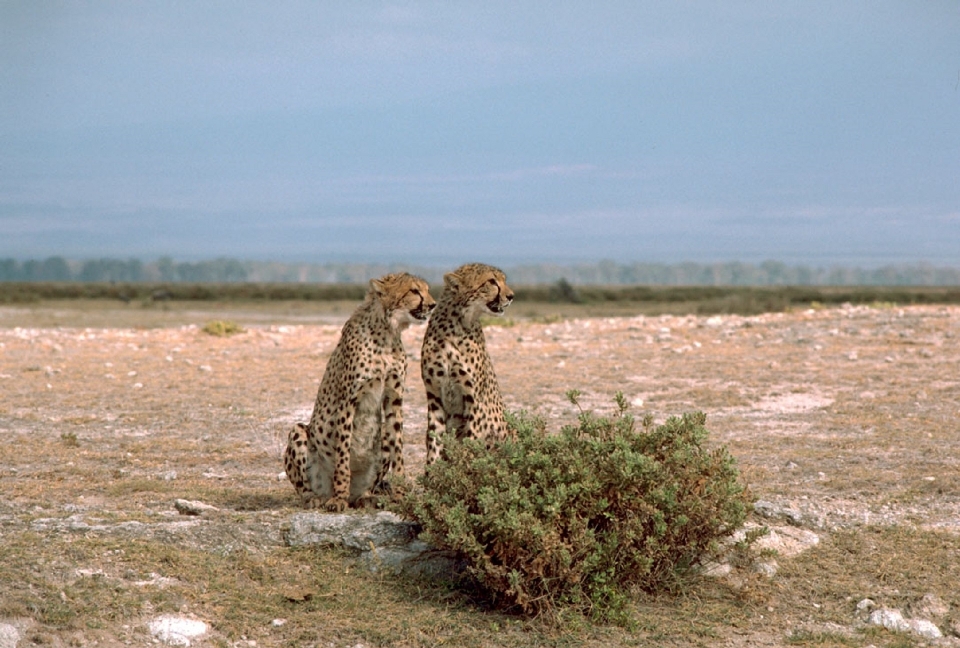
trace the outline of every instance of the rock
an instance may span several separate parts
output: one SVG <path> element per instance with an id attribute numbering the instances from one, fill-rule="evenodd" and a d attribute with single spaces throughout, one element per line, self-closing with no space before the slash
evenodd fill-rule
<path id="1" fill-rule="evenodd" d="M 769 528 L 769 533 L 756 541 L 755 548 L 761 550 L 775 550 L 780 557 L 789 557 L 797 555 L 819 544 L 820 539 L 818 535 L 808 530 L 791 527 L 778 526 Z"/>
<path id="2" fill-rule="evenodd" d="M 729 563 L 725 562 L 709 562 L 702 565 L 702 574 L 707 577 L 714 578 L 720 578 L 725 577 L 731 574 L 733 569 Z"/>
<path id="3" fill-rule="evenodd" d="M 772 560 L 757 562 L 753 568 L 756 573 L 771 578 L 776 575 L 779 568 L 778 561 L 770 559 Z"/>
<path id="4" fill-rule="evenodd" d="M 374 571 L 387 570 L 437 577 L 459 574 L 462 570 L 461 562 L 451 553 L 439 550 L 418 540 L 419 526 L 412 522 L 405 521 L 392 512 L 383 511 L 375 514 L 329 514 L 314 512 L 297 513 L 291 517 L 283 533 L 286 544 L 295 547 L 312 545 L 344 547 L 359 552 L 359 562 Z"/>
<path id="5" fill-rule="evenodd" d="M 191 646 L 192 640 L 200 638 L 208 632 L 207 624 L 198 620 L 169 615 L 165 615 L 150 621 L 148 625 L 150 632 L 160 642 L 175 646 Z"/>
<path id="6" fill-rule="evenodd" d="M 937 625 L 928 620 L 920 619 L 911 619 L 907 620 L 910 633 L 911 632 L 927 639 L 938 639 L 943 636 Z"/>
<path id="7" fill-rule="evenodd" d="M 915 610 L 919 617 L 934 619 L 941 621 L 950 613 L 950 607 L 939 596 L 933 593 L 926 593 Z"/>
<path id="8" fill-rule="evenodd" d="M 893 610 L 885 608 L 873 610 L 868 619 L 869 624 L 880 626 L 893 631 L 904 632 L 908 631 L 908 626 L 902 614 L 899 610 Z"/>
<path id="9" fill-rule="evenodd" d="M 20 631 L 13 625 L 6 623 L 0 623 L 0 648 L 16 648 L 21 638 Z"/>
<path id="10" fill-rule="evenodd" d="M 754 505 L 754 511 L 762 517 L 769 519 L 782 519 L 795 526 L 801 526 L 803 521 L 803 516 L 799 511 L 781 506 L 765 500 L 757 500 Z"/>
<path id="11" fill-rule="evenodd" d="M 174 504 L 176 509 L 180 514 L 198 516 L 206 513 L 219 511 L 219 508 L 197 501 L 192 501 L 181 499 L 177 499 Z"/>
<path id="12" fill-rule="evenodd" d="M 731 550 L 736 544 L 744 541 L 750 533 L 765 527 L 767 533 L 755 540 L 751 546 L 754 559 L 752 570 L 756 573 L 772 578 L 780 568 L 776 558 L 761 558 L 761 551 L 766 550 L 776 552 L 777 557 L 786 558 L 795 556 L 818 544 L 820 540 L 818 535 L 810 531 L 794 527 L 780 526 L 763 527 L 753 522 L 748 522 L 723 542 Z M 732 575 L 733 569 L 729 562 L 729 556 L 722 556 L 718 562 L 709 562 L 701 565 L 702 572 L 705 576 L 720 578 Z"/>
<path id="13" fill-rule="evenodd" d="M 288 527 L 284 530 L 284 540 L 290 546 L 295 547 L 312 545 L 331 546 L 341 546 L 360 551 L 369 551 L 370 547 L 403 546 L 415 540 L 419 531 L 415 523 L 404 521 L 394 513 L 384 511 L 374 514 L 329 514 L 312 512 L 298 513 L 291 516 Z"/>
<path id="14" fill-rule="evenodd" d="M 892 631 L 915 634 L 927 639 L 937 639 L 943 636 L 938 627 L 930 621 L 922 619 L 905 619 L 900 610 L 884 608 L 873 610 L 868 619 L 869 624 L 880 626 Z"/>

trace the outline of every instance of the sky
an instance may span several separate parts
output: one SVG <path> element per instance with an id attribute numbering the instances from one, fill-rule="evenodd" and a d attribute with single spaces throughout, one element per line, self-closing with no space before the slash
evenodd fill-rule
<path id="1" fill-rule="evenodd" d="M 875 266 L 923 263 L 960 267 L 960 1 L 862 0 L 543 2 L 109 1 L 0 0 L 0 258 L 216 258 L 308 262 L 355 261 L 429 264 L 621 261 L 659 263 L 776 260 L 791 264 Z"/>

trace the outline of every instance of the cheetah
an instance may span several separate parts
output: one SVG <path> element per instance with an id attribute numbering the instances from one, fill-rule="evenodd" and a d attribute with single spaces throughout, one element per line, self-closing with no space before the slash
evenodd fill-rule
<path id="1" fill-rule="evenodd" d="M 424 279 L 405 273 L 395 273 L 371 281 L 364 303 L 356 309 L 342 329 L 341 337 L 326 366 L 309 424 L 297 423 L 289 433 L 284 458 L 285 471 L 306 507 L 341 512 L 348 506 L 362 506 L 372 502 L 375 493 L 389 492 L 390 486 L 385 480 L 388 472 L 403 476 L 402 439 L 402 405 L 406 367 L 406 357 L 400 334 L 411 323 L 424 321 L 436 305 Z"/>
<path id="2" fill-rule="evenodd" d="M 445 288 L 425 333 L 422 349 L 421 366 L 427 399 L 426 463 L 430 466 L 441 454 L 440 435 L 453 432 L 457 438 L 472 437 L 486 439 L 488 444 L 505 438 L 508 434 L 500 390 L 485 344 L 485 339 L 480 320 L 483 315 L 501 316 L 515 296 L 506 283 L 506 277 L 500 269 L 480 263 L 469 263 L 445 275 Z"/>

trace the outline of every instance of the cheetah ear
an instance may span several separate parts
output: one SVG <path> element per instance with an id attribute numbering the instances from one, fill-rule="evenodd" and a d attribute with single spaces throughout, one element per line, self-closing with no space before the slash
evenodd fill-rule
<path id="1" fill-rule="evenodd" d="M 377 279 L 371 279 L 369 283 L 370 290 L 378 296 L 382 296 L 385 292 L 385 288 L 384 284 L 381 280 Z"/>
<path id="2" fill-rule="evenodd" d="M 447 288 L 453 289 L 457 289 L 461 286 L 460 279 L 453 271 L 444 275 L 444 283 Z"/>

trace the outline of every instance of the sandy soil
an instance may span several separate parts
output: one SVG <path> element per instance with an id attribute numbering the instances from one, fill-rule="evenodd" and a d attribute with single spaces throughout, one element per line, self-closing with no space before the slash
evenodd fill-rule
<path id="1" fill-rule="evenodd" d="M 612 411 L 614 393 L 622 390 L 636 415 L 652 414 L 657 421 L 690 410 L 705 410 L 713 441 L 729 446 L 756 496 L 797 514 L 799 525 L 822 530 L 878 523 L 902 523 L 960 533 L 960 307 L 848 307 L 756 316 L 675 316 L 506 322 L 487 328 L 488 345 L 508 407 L 539 413 L 555 428 L 574 421 L 578 411 L 563 396 L 567 389 L 580 389 L 583 407 Z M 25 509 L 62 517 L 64 510 L 111 512 L 170 508 L 169 493 L 117 485 L 156 480 L 208 483 L 222 506 L 274 517 L 296 509 L 293 487 L 279 477 L 285 433 L 293 422 L 308 418 L 323 369 L 349 311 L 318 312 L 300 306 L 266 312 L 224 306 L 133 312 L 107 303 L 72 311 L 68 304 L 0 308 L 0 516 L 8 526 Z M 423 326 L 404 332 L 409 360 L 404 457 L 414 475 L 422 468 L 425 400 L 418 365 Z M 246 331 L 217 338 L 200 330 L 211 319 L 236 320 Z M 65 466 L 58 448 L 75 437 L 77 449 Z M 255 541 L 270 544 L 280 540 L 268 530 Z"/>
<path id="2" fill-rule="evenodd" d="M 537 412 L 556 427 L 575 421 L 576 411 L 563 396 L 568 389 L 581 389 L 581 405 L 600 411 L 612 410 L 614 392 L 623 391 L 637 415 L 650 413 L 658 420 L 693 409 L 705 410 L 714 440 L 729 445 L 758 496 L 805 511 L 820 527 L 909 517 L 928 525 L 960 529 L 960 343 L 960 309 L 943 307 L 885 308 L 849 307 L 757 316 L 674 316 L 564 320 L 548 323 L 513 321 L 487 328 L 488 345 L 509 409 Z M 277 479 L 282 437 L 291 423 L 308 417 L 326 360 L 337 342 L 344 313 L 293 314 L 325 324 L 266 324 L 263 319 L 291 321 L 290 313 L 191 310 L 132 315 L 149 328 L 35 327 L 30 322 L 70 319 L 70 311 L 59 305 L 49 309 L 0 307 L 0 431 L 9 439 L 48 440 L 72 433 L 82 442 L 112 443 L 157 437 L 191 443 L 234 444 L 260 452 L 259 460 L 239 462 L 227 456 L 208 457 L 206 469 L 243 478 Z M 422 465 L 425 402 L 419 370 L 419 352 L 424 326 L 404 332 L 409 359 L 404 456 L 414 474 Z M 41 456 L 11 456 L 0 480 L 48 469 Z M 218 317 L 239 322 L 246 331 L 229 337 L 215 337 L 200 330 L 204 322 Z M 276 482 L 277 498 L 293 497 L 288 484 Z M 176 471 L 175 462 L 156 457 L 148 463 Z M 174 318 L 195 323 L 169 325 Z"/>

